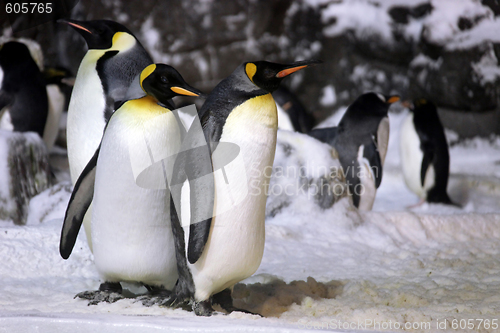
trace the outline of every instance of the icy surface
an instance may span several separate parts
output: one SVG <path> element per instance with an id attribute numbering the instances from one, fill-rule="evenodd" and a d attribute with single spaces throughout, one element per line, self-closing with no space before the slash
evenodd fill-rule
<path id="1" fill-rule="evenodd" d="M 447 319 L 448 330 L 453 320 L 468 319 L 496 319 L 500 311 L 500 159 L 500 138 L 472 139 L 460 143 L 454 133 L 447 132 L 451 145 L 451 167 L 450 196 L 462 204 L 463 208 L 427 204 L 409 211 L 406 206 L 416 203 L 419 199 L 405 187 L 399 166 L 398 129 L 407 112 L 390 113 L 391 135 L 382 184 L 378 192 L 373 212 L 358 213 L 345 198 L 326 210 L 321 209 L 306 195 L 296 197 L 291 204 L 266 221 L 266 246 L 263 261 L 256 274 L 235 288 L 236 304 L 259 311 L 269 318 L 265 318 L 239 313 L 200 319 L 185 310 L 143 306 L 129 299 L 93 306 L 72 297 L 80 291 L 97 289 L 100 282 L 82 232 L 68 261 L 61 259 L 58 248 L 62 219 L 69 194 L 68 184 L 61 183 L 35 197 L 30 204 L 29 225 L 20 228 L 7 221 L 0 222 L 0 296 L 0 332 L 31 332 L 34 326 L 41 331 L 78 332 L 161 332 L 174 331 L 253 332 L 264 331 L 287 332 L 318 328 L 335 329 L 347 321 L 355 331 L 363 329 L 383 330 L 374 325 L 429 323 L 433 331 Z M 343 109 L 320 126 L 335 126 L 343 113 Z M 313 162 L 332 157 L 307 158 Z M 286 132 L 289 141 L 293 133 Z"/>

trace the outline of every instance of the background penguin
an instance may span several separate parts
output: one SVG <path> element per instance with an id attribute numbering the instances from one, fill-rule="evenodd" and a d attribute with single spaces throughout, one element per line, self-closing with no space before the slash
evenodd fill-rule
<path id="1" fill-rule="evenodd" d="M 269 183 L 269 176 L 263 171 L 267 168 L 272 167 L 275 153 L 278 121 L 276 105 L 271 93 L 277 89 L 283 78 L 318 61 L 304 61 L 286 65 L 259 61 L 245 63 L 240 66 L 228 77 L 219 83 L 210 94 L 200 111 L 201 123 L 207 142 L 211 143 L 213 174 L 216 201 L 212 217 L 205 220 L 195 220 L 192 213 L 190 227 L 179 234 L 174 229 L 181 227 L 175 209 L 171 208 L 171 216 L 176 244 L 179 278 L 175 291 L 178 302 L 187 297 L 193 300 L 193 309 L 197 315 L 209 315 L 213 312 L 212 303 L 218 303 L 229 312 L 234 310 L 229 288 L 238 282 L 252 275 L 259 266 L 263 255 L 265 234 L 265 208 Z M 230 143 L 239 147 L 240 163 L 227 164 L 222 171 L 218 169 L 225 154 L 222 150 Z M 199 209 L 198 200 L 190 199 Z M 244 193 L 246 188 L 251 188 L 252 192 Z M 207 192 L 204 197 L 214 195 Z M 228 204 L 235 199 L 234 205 Z M 238 200 L 243 191 L 242 200 Z"/>
<path id="2" fill-rule="evenodd" d="M 403 173 L 405 181 L 409 189 L 415 193 L 422 199 L 421 204 L 425 201 L 432 203 L 436 203 L 453 204 L 446 191 L 449 177 L 449 156 L 448 145 L 443 128 L 438 115 L 436 106 L 431 102 L 422 99 L 414 100 L 412 107 L 410 106 L 410 113 L 403 123 L 401 131 L 400 148 L 400 153 Z"/>
<path id="3" fill-rule="evenodd" d="M 152 59 L 133 34 L 124 26 L 115 22 L 106 20 L 86 21 L 66 20 L 61 22 L 67 23 L 80 33 L 85 40 L 89 49 L 83 59 L 78 70 L 68 110 L 67 129 L 67 147 L 71 178 L 75 182 L 97 149 L 102 136 L 105 125 L 114 110 L 115 105 L 124 100 L 131 83 L 141 72 L 145 68 L 152 63 Z M 88 243 L 91 250 L 90 220 L 87 216 L 84 222 Z M 138 96 L 127 96 L 131 99 L 141 97 L 143 93 Z"/>
<path id="4" fill-rule="evenodd" d="M 92 237 L 94 248 L 94 259 L 98 272 L 105 281 L 97 291 L 79 293 L 79 297 L 91 300 L 90 304 L 95 304 L 101 301 L 113 302 L 120 298 L 121 281 L 144 283 L 150 291 L 156 289 L 172 289 L 177 281 L 177 273 L 174 244 L 169 218 L 169 191 L 162 171 L 150 166 L 161 165 L 165 162 L 161 156 L 166 157 L 176 154 L 180 146 L 181 134 L 179 124 L 171 111 L 165 107 L 165 102 L 177 95 L 199 96 L 199 91 L 187 85 L 178 72 L 170 66 L 161 64 L 152 64 L 143 71 L 140 77 L 140 84 L 148 96 L 125 102 L 112 116 L 107 126 L 99 148 L 77 181 L 68 206 L 61 235 L 60 252 L 63 258 L 68 258 L 72 250 L 85 213 L 93 199 L 92 228 Z M 149 181 L 139 182 L 140 177 Z"/>
<path id="5" fill-rule="evenodd" d="M 308 133 L 319 140 L 330 144 L 337 150 L 339 157 L 353 201 L 354 206 L 362 210 L 371 210 L 376 194 L 376 189 L 380 186 L 385 158 L 387 151 L 389 135 L 389 127 L 388 110 L 391 104 L 399 100 L 399 96 L 387 96 L 371 92 L 362 95 L 349 106 L 337 127 L 317 129 Z"/>
<path id="6" fill-rule="evenodd" d="M 314 117 L 308 112 L 299 100 L 289 89 L 284 86 L 280 86 L 272 95 L 276 102 L 278 113 L 278 125 L 279 129 L 296 131 L 302 133 L 307 133 L 314 127 L 315 121 Z"/>
<path id="7" fill-rule="evenodd" d="M 37 64 L 33 59 L 27 46 L 23 43 L 15 41 L 10 41 L 0 46 L 0 65 L 2 74 L 0 90 L 0 113 L 4 112 L 9 113 L 2 116 L 2 128 L 22 132 L 30 131 L 37 132 L 43 139 L 48 112 L 48 101 L 46 88 L 44 79 Z"/>
<path id="8" fill-rule="evenodd" d="M 63 68 L 49 67 L 43 70 L 44 79 L 45 78 L 49 104 L 49 111 L 46 124 L 44 131 L 44 140 L 49 150 L 53 147 L 59 134 L 60 119 L 63 111 L 67 109 L 72 87 L 74 84 L 74 78 L 68 70 Z"/>

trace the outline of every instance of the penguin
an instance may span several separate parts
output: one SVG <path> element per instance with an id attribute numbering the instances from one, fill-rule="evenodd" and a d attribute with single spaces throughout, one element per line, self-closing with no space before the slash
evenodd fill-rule
<path id="1" fill-rule="evenodd" d="M 447 187 L 449 175 L 449 156 L 448 145 L 443 128 L 438 115 L 436 106 L 431 102 L 424 99 L 416 99 L 409 108 L 410 113 L 404 121 L 401 129 L 400 148 L 400 152 L 402 169 L 405 182 L 409 189 L 421 198 L 421 202 L 450 204 L 455 205 L 450 199 L 447 193 Z"/>
<path id="2" fill-rule="evenodd" d="M 261 61 L 243 63 L 228 77 L 220 82 L 208 96 L 199 113 L 203 132 L 206 140 L 210 145 L 211 161 L 211 177 L 215 185 L 204 187 L 205 191 L 190 191 L 198 197 L 191 196 L 191 212 L 207 202 L 212 203 L 212 210 L 207 218 L 193 218 L 193 213 L 188 227 L 180 220 L 176 203 L 171 203 L 171 219 L 176 246 L 179 280 L 174 291 L 173 305 L 188 300 L 197 315 L 210 316 L 213 312 L 212 304 L 218 303 L 228 312 L 238 310 L 232 304 L 230 287 L 253 274 L 260 265 L 263 256 L 265 235 L 265 210 L 270 174 L 265 171 L 272 167 L 275 154 L 278 124 L 276 104 L 271 93 L 277 89 L 281 81 L 292 73 L 320 62 L 315 60 L 297 62 L 287 65 Z M 205 174 L 199 160 L 195 171 L 201 175 Z M 172 201 L 179 196 L 173 192 Z M 176 172 L 180 170 L 176 161 Z M 188 162 L 184 165 L 194 165 Z"/>
<path id="3" fill-rule="evenodd" d="M 38 133 L 41 138 L 43 138 L 48 112 L 48 100 L 45 82 L 44 78 L 37 64 L 33 59 L 27 46 L 23 43 L 15 41 L 10 41 L 0 46 L 0 66 L 2 74 L 0 81 L 0 115 L 4 113 L 2 117 L 2 128 L 21 132 L 32 131 Z"/>
<path id="4" fill-rule="evenodd" d="M 44 130 L 44 141 L 49 151 L 51 150 L 55 143 L 59 133 L 59 125 L 61 116 L 67 105 L 68 100 L 67 95 L 68 90 L 72 88 L 72 74 L 67 69 L 61 68 L 50 67 L 44 69 L 43 74 L 45 79 L 49 105 L 47 120 Z"/>
<path id="5" fill-rule="evenodd" d="M 376 189 L 380 186 L 385 158 L 387 151 L 389 135 L 389 128 L 388 110 L 391 104 L 400 100 L 399 96 L 388 96 L 372 92 L 360 96 L 349 106 L 337 127 L 316 129 L 307 134 L 333 146 L 338 153 L 339 158 L 354 206 L 361 210 L 367 211 L 371 210 L 375 199 Z"/>
<path id="6" fill-rule="evenodd" d="M 117 105 L 124 100 L 132 81 L 139 75 L 144 68 L 153 63 L 150 56 L 130 30 L 117 22 L 106 20 L 85 21 L 69 20 L 59 20 L 75 29 L 86 41 L 88 50 L 80 64 L 75 81 L 68 109 L 67 126 L 67 148 L 71 179 L 74 184 L 95 152 L 101 139 L 105 125 Z M 90 220 L 88 216 L 84 222 L 89 247 L 92 251 Z M 136 96 L 127 96 L 127 100 L 144 96 L 142 92 Z"/>
<path id="7" fill-rule="evenodd" d="M 302 133 L 307 133 L 312 130 L 315 124 L 315 119 L 305 108 L 299 100 L 289 89 L 284 86 L 280 86 L 272 95 L 276 102 L 278 111 L 278 128 L 280 129 L 294 131 Z"/>
<path id="8" fill-rule="evenodd" d="M 202 93 L 187 84 L 176 70 L 170 66 L 162 64 L 152 64 L 145 68 L 140 75 L 140 85 L 147 95 L 141 98 L 127 101 L 111 116 L 98 149 L 79 177 L 71 196 L 66 212 L 60 240 L 60 254 L 65 260 L 70 256 L 86 211 L 93 201 L 91 232 L 96 268 L 104 282 L 100 285 L 99 290 L 80 293 L 78 297 L 90 300 L 90 304 L 96 304 L 101 301 L 113 302 L 121 298 L 122 288 L 120 282 L 142 283 L 150 291 L 172 290 L 178 278 L 173 236 L 169 216 L 169 184 L 163 173 L 169 174 L 173 165 L 167 158 L 177 153 L 181 142 L 181 125 L 166 104 L 175 95 L 197 96 Z"/>

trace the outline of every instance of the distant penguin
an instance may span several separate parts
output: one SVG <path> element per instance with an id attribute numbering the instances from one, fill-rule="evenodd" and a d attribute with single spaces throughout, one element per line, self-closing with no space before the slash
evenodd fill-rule
<path id="1" fill-rule="evenodd" d="M 361 95 L 349 106 L 337 127 L 316 129 L 308 133 L 319 140 L 330 144 L 337 150 L 354 206 L 365 211 L 371 210 L 375 199 L 376 191 L 381 183 L 384 163 L 388 145 L 389 129 L 388 109 L 392 103 L 399 101 L 399 96 L 388 96 L 372 92 Z"/>
<path id="2" fill-rule="evenodd" d="M 79 293 L 79 297 L 89 299 L 91 305 L 101 301 L 113 302 L 120 298 L 121 288 L 120 282 L 131 282 L 142 283 L 151 291 L 172 290 L 177 280 L 177 273 L 173 235 L 170 224 L 168 179 L 164 178 L 164 172 L 169 173 L 173 163 L 162 159 L 177 154 L 181 145 L 181 125 L 166 106 L 167 101 L 177 95 L 197 96 L 201 93 L 188 85 L 174 68 L 161 64 L 153 64 L 144 69 L 140 77 L 140 85 L 147 95 L 141 98 L 127 101 L 111 116 L 99 148 L 78 179 L 69 202 L 61 234 L 60 251 L 62 257 L 66 259 L 71 253 L 85 213 L 93 198 L 92 235 L 94 259 L 98 271 L 104 282 L 97 291 Z"/>
<path id="3" fill-rule="evenodd" d="M 305 108 L 299 100 L 289 89 L 284 86 L 280 86 L 272 95 L 276 102 L 278 111 L 278 128 L 281 129 L 294 131 L 302 133 L 308 133 L 313 127 L 315 123 L 315 119 Z"/>
<path id="4" fill-rule="evenodd" d="M 209 95 L 200 111 L 201 123 L 206 139 L 212 145 L 212 163 L 215 186 L 215 201 L 213 217 L 207 220 L 197 221 L 191 217 L 191 225 L 180 235 L 175 233 L 178 258 L 179 281 L 175 290 L 176 297 L 182 299 L 187 297 L 193 301 L 193 309 L 197 315 L 211 315 L 213 311 L 212 304 L 216 302 L 229 312 L 236 310 L 232 304 L 230 288 L 238 282 L 252 275 L 258 268 L 263 257 L 265 233 L 265 209 L 270 176 L 265 170 L 272 167 L 276 146 L 278 122 L 276 104 L 271 94 L 285 77 L 319 61 L 302 61 L 286 65 L 260 61 L 243 63 L 228 77 L 219 83 Z M 230 155 L 233 145 L 240 158 L 235 158 L 236 163 L 224 165 L 224 160 Z M 205 200 L 211 194 L 207 193 L 198 200 L 191 197 L 192 207 L 199 209 L 201 205 L 200 200 Z M 173 229 L 180 227 L 178 217 L 173 216 L 172 221 Z"/>
<path id="5" fill-rule="evenodd" d="M 79 67 L 69 105 L 67 123 L 67 148 L 71 178 L 74 184 L 97 149 L 106 123 L 115 109 L 115 105 L 124 100 L 131 83 L 141 72 L 145 68 L 152 63 L 152 59 L 133 34 L 125 27 L 117 22 L 105 20 L 86 21 L 62 20 L 82 35 L 88 46 L 88 50 Z M 90 230 L 90 218 L 85 218 L 84 225 L 90 249 L 92 250 Z M 129 99 L 142 97 L 143 93 L 138 96 L 128 96 Z"/>
<path id="6" fill-rule="evenodd" d="M 44 141 L 49 151 L 54 145 L 59 133 L 59 124 L 62 113 L 66 107 L 68 99 L 66 95 L 68 90 L 72 87 L 72 75 L 68 70 L 61 68 L 50 67 L 44 69 L 43 74 L 45 78 L 49 104 L 48 116 L 44 131 Z"/>
<path id="7" fill-rule="evenodd" d="M 401 161 L 404 178 L 408 188 L 420 197 L 424 201 L 435 203 L 453 204 L 447 193 L 447 187 L 449 175 L 449 156 L 448 145 L 443 128 L 438 115 L 436 106 L 431 102 L 424 99 L 416 99 L 410 107 L 410 113 L 404 122 L 401 129 L 400 148 Z"/>
<path id="8" fill-rule="evenodd" d="M 0 46 L 0 65 L 2 76 L 0 80 L 0 113 L 7 113 L 2 116 L 2 128 L 21 132 L 32 131 L 38 133 L 43 139 L 48 112 L 48 101 L 45 83 L 43 76 L 38 66 L 33 59 L 27 46 L 23 43 L 15 41 L 10 41 Z"/>

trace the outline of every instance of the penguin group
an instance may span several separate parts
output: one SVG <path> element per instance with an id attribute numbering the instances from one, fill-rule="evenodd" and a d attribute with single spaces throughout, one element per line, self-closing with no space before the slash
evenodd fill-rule
<path id="1" fill-rule="evenodd" d="M 63 20 L 87 41 L 88 50 L 80 65 L 69 105 L 67 131 L 70 172 L 75 185 L 67 208 L 61 233 L 60 254 L 66 260 L 71 254 L 80 228 L 84 223 L 89 246 L 93 252 L 96 267 L 103 281 L 97 290 L 80 292 L 77 296 L 95 304 L 103 301 L 113 302 L 123 297 L 121 284 L 125 282 L 144 286 L 148 292 L 139 298 L 146 306 L 152 304 L 188 306 L 198 315 L 208 316 L 213 313 L 213 304 L 218 304 L 229 313 L 237 309 L 232 305 L 231 286 L 255 273 L 260 264 L 264 252 L 266 194 L 270 176 L 264 172 L 252 173 L 256 168 L 261 171 L 273 165 L 278 129 L 278 109 L 272 94 L 278 89 L 282 80 L 300 70 L 321 63 L 316 60 L 299 61 L 289 64 L 281 64 L 264 61 L 244 62 L 207 95 L 187 84 L 177 70 L 165 64 L 155 64 L 135 36 L 125 27 L 115 22 L 102 20 L 89 21 Z M 187 129 L 175 109 L 172 98 L 180 95 L 207 98 L 193 124 Z M 261 195 L 240 195 L 241 188 L 247 188 L 251 182 L 262 188 Z M 182 200 L 178 184 L 186 183 L 190 189 L 190 200 Z M 186 205 L 190 212 L 189 221 L 182 221 L 179 210 Z M 239 157 L 236 164 L 224 164 L 227 157 L 233 153 Z M 287 101 L 290 112 L 299 112 L 292 102 Z M 226 202 L 236 198 L 241 201 L 232 206 Z"/>
<path id="2" fill-rule="evenodd" d="M 70 257 L 82 225 L 102 283 L 97 290 L 82 291 L 75 296 L 91 303 L 112 302 L 125 298 L 123 283 L 135 284 L 147 290 L 136 299 L 148 307 L 155 304 L 190 309 L 197 315 L 211 316 L 217 304 L 226 312 L 246 311 L 233 306 L 231 291 L 234 285 L 255 273 L 263 258 L 265 239 L 265 211 L 270 175 L 263 171 L 273 166 L 278 129 L 301 132 L 329 145 L 336 151 L 346 182 L 349 201 L 360 210 L 371 210 L 382 178 L 389 140 L 389 107 L 400 100 L 399 95 L 368 92 L 358 97 L 348 108 L 336 127 L 314 129 L 315 120 L 294 95 L 281 82 L 293 73 L 320 64 L 320 60 L 304 60 L 286 64 L 263 61 L 245 61 L 208 94 L 189 85 L 174 67 L 155 62 L 130 30 L 117 22 L 106 20 L 82 21 L 64 19 L 59 22 L 73 28 L 85 41 L 88 49 L 79 66 L 68 107 L 67 128 L 67 146 L 70 174 L 74 186 L 64 217 L 59 246 L 60 255 L 66 260 Z M 18 41 L 8 41 L 0 47 L 0 108 L 13 131 L 37 131 L 50 149 L 55 140 L 54 129 L 64 103 L 47 97 L 48 85 L 69 75 L 64 71 L 47 71 L 45 77 L 28 46 Z M 448 146 L 435 104 L 426 100 L 419 99 L 406 104 L 410 112 L 403 125 L 400 143 L 401 164 L 406 184 L 423 202 L 453 204 L 446 191 L 449 173 Z M 172 99 L 178 96 L 205 100 L 190 125 L 183 120 Z M 258 195 L 248 195 L 250 185 L 259 189 Z"/>

